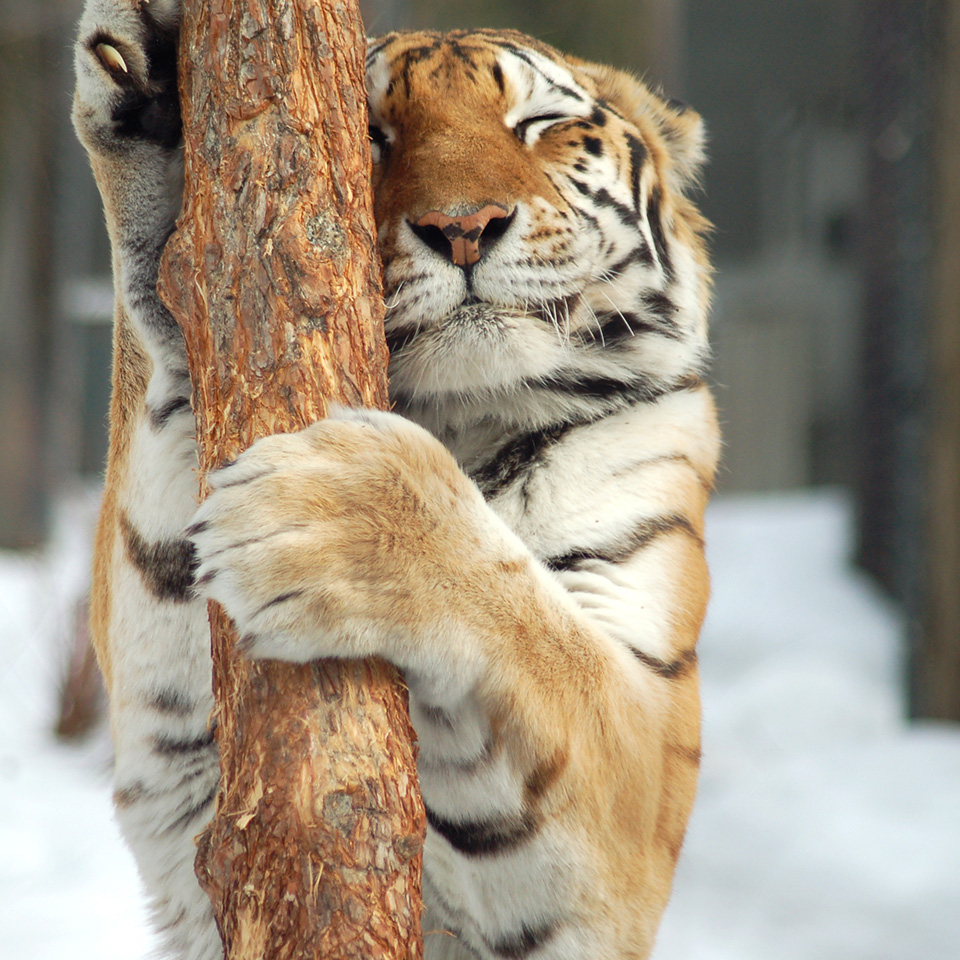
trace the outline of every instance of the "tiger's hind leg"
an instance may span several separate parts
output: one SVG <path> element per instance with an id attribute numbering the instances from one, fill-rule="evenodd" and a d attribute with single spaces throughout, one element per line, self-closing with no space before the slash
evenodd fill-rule
<path id="1" fill-rule="evenodd" d="M 103 506 L 96 543 L 92 620 L 94 640 L 110 694 L 112 731 L 115 747 L 115 802 L 120 826 L 135 856 L 152 904 L 164 954 L 184 960 L 213 960 L 223 955 L 210 904 L 194 877 L 195 836 L 211 816 L 219 777 L 217 752 L 209 725 L 212 701 L 206 607 L 189 593 L 193 552 L 180 533 L 196 507 L 196 450 L 186 358 L 181 333 L 155 291 L 159 258 L 175 223 L 183 191 L 176 65 L 178 2 L 167 0 L 88 0 L 75 49 L 77 84 L 73 115 L 76 129 L 89 154 L 103 199 L 113 249 L 116 296 L 111 442 Z"/>

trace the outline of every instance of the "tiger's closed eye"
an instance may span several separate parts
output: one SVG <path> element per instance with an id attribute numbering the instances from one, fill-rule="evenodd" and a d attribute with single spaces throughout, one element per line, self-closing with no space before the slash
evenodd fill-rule
<path id="1" fill-rule="evenodd" d="M 514 126 L 513 131 L 520 141 L 528 145 L 533 143 L 546 128 L 562 121 L 572 119 L 565 114 L 557 113 L 549 113 L 526 118 L 520 121 Z"/>
<path id="2" fill-rule="evenodd" d="M 381 127 L 371 123 L 368 127 L 368 136 L 372 146 L 373 160 L 375 163 L 380 161 L 389 144 L 387 136 Z"/>

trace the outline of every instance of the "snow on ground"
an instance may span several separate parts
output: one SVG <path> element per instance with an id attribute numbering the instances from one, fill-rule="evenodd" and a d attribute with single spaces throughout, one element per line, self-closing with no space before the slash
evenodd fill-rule
<path id="1" fill-rule="evenodd" d="M 71 635 L 75 604 L 85 591 L 95 499 L 81 490 L 69 499 L 68 517 L 58 517 L 53 545 L 42 557 L 0 553 L 0 960 L 135 960 L 150 953 L 151 942 L 138 876 L 131 857 L 123 845 L 111 812 L 110 751 L 104 733 L 79 748 L 56 743 L 50 732 L 56 719 L 58 690 L 67 654 L 65 637 Z"/>
<path id="2" fill-rule="evenodd" d="M 903 724 L 899 694 L 899 625 L 894 611 L 846 565 L 850 513 L 841 494 L 816 492 L 774 498 L 722 499 L 710 509 L 708 532 L 715 593 L 703 638 L 704 761 L 700 795 L 655 957 L 659 960 L 956 960 L 960 955 L 960 728 Z M 110 815 L 109 749 L 101 736 L 79 748 L 57 745 L 50 735 L 70 607 L 83 585 L 85 524 L 76 522 L 76 508 L 47 553 L 40 557 L 0 556 L 0 960 L 128 960 L 146 955 L 152 944 L 136 873 Z"/>
<path id="3" fill-rule="evenodd" d="M 845 563 L 851 538 L 849 508 L 841 495 L 817 492 L 777 498 L 718 501 L 710 512 L 707 536 L 715 589 L 702 640 L 704 734 L 701 788 L 656 954 L 659 960 L 954 960 L 960 957 L 960 727 L 903 724 L 900 694 L 900 625 L 893 610 Z"/>

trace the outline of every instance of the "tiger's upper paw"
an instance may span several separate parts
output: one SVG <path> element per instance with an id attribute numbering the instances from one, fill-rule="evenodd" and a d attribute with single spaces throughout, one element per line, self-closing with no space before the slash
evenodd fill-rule
<path id="1" fill-rule="evenodd" d="M 299 433 L 275 435 L 259 441 L 230 465 L 209 477 L 213 492 L 201 506 L 188 533 L 196 544 L 199 562 L 197 588 L 222 603 L 236 624 L 249 656 L 304 661 L 326 656 L 348 657 L 381 655 L 402 667 L 439 655 L 426 648 L 470 615 L 462 603 L 465 586 L 475 580 L 486 562 L 511 549 L 477 490 L 438 441 L 417 426 L 393 414 L 342 410 Z"/>
<path id="2" fill-rule="evenodd" d="M 176 147 L 181 137 L 181 120 L 177 81 L 177 43 L 180 14 L 180 0 L 87 0 L 76 48 L 77 93 L 74 108 L 74 121 L 81 138 L 90 149 L 101 151 L 115 145 L 148 142 L 169 150 Z"/>

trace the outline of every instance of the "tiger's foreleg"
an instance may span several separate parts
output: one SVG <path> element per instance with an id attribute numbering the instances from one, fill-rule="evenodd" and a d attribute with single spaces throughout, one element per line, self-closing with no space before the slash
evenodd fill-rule
<path id="1" fill-rule="evenodd" d="M 184 960 L 210 960 L 223 954 L 209 902 L 194 878 L 195 837 L 211 814 L 219 776 L 216 749 L 209 723 L 212 701 L 206 608 L 189 593 L 193 552 L 180 533 L 196 507 L 196 450 L 186 357 L 180 331 L 156 293 L 159 258 L 174 225 L 182 193 L 182 162 L 176 80 L 177 3 L 167 0 L 88 0 L 75 49 L 77 82 L 73 121 L 89 155 L 103 198 L 113 251 L 116 296 L 111 438 L 104 499 L 96 543 L 92 612 L 94 640 L 109 690 L 115 753 L 115 804 L 121 828 L 134 853 L 152 903 L 165 951 Z"/>

